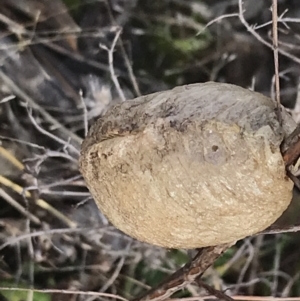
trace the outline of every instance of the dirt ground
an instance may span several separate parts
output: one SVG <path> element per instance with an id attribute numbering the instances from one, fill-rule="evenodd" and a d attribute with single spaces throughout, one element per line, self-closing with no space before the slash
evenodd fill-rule
<path id="1" fill-rule="evenodd" d="M 80 146 L 88 128 L 114 104 L 139 96 L 185 84 L 210 81 L 230 83 L 254 90 L 274 98 L 274 61 L 272 47 L 271 1 L 243 0 L 159 0 L 64 0 L 1 0 L 0 11 L 0 254 L 0 301 L 39 300 L 43 301 L 132 299 L 154 286 L 178 269 L 194 255 L 195 251 L 171 250 L 155 247 L 136 241 L 115 229 L 98 210 L 85 185 L 78 168 Z M 297 232 L 272 235 L 261 235 L 244 239 L 231 248 L 208 269 L 202 279 L 205 283 L 234 297 L 245 295 L 248 301 L 254 296 L 284 297 L 300 296 L 300 264 L 299 257 L 300 237 Z M 300 101 L 298 96 L 300 52 L 300 6 L 296 0 L 278 0 L 278 17 L 281 102 L 300 123 Z M 293 226 L 299 224 L 299 193 L 296 188 L 291 206 L 277 222 L 276 226 Z M 207 290 L 194 283 L 176 294 L 174 298 L 193 300 L 208 296 Z M 65 290 L 78 291 L 69 294 Z"/>

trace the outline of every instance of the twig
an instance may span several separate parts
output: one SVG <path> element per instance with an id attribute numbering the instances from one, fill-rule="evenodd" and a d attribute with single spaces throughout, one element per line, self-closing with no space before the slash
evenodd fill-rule
<path id="1" fill-rule="evenodd" d="M 32 289 L 34 288 L 34 260 L 33 262 L 34 254 L 34 250 L 31 238 L 29 236 L 27 239 L 28 250 L 29 260 L 28 267 L 29 285 L 30 289 L 27 293 L 27 301 L 33 301 L 33 294 L 34 294 Z M 30 221 L 28 220 L 27 219 L 26 223 L 27 233 L 31 233 L 30 226 Z"/>
<path id="2" fill-rule="evenodd" d="M 84 137 L 86 137 L 88 133 L 88 113 L 86 105 L 82 95 L 82 91 L 83 90 L 79 91 L 81 103 L 83 111 L 83 115 L 84 131 Z"/>
<path id="3" fill-rule="evenodd" d="M 0 140 L 5 140 L 18 143 L 22 145 L 24 145 L 28 146 L 42 150 L 46 150 L 47 149 L 43 146 L 41 146 L 37 144 L 22 140 L 18 139 L 5 136 L 0 135 Z"/>
<path id="4" fill-rule="evenodd" d="M 277 228 L 276 226 L 272 226 L 256 234 L 255 235 L 255 236 L 260 235 L 271 235 L 283 233 L 293 233 L 300 232 L 300 225 L 292 225 L 294 226 L 281 227 Z"/>
<path id="5" fill-rule="evenodd" d="M 4 15 L 0 13 L 0 20 L 9 27 L 17 35 L 22 35 L 22 45 L 29 45 L 42 44 L 47 47 L 60 53 L 68 56 L 79 62 L 84 63 L 95 68 L 99 70 L 109 71 L 109 67 L 105 64 L 89 59 L 75 52 L 62 47 L 59 45 L 51 42 L 59 41 L 65 39 L 65 35 L 71 34 L 73 35 L 77 34 L 83 37 L 99 37 L 99 31 L 98 29 L 93 33 L 84 34 L 81 29 L 69 30 L 61 32 L 56 30 L 43 31 L 43 33 L 48 35 L 55 34 L 61 34 L 58 36 L 43 38 L 37 37 L 37 35 L 23 26 L 16 22 L 15 22 Z M 20 41 L 17 45 L 15 44 L 4 48 L 0 46 L 0 49 L 15 49 L 20 47 Z M 124 77 L 127 75 L 123 72 L 117 69 L 118 74 L 122 75 Z M 23 36 L 27 36 L 32 37 L 27 41 Z M 29 24 L 30 26 L 33 24 Z"/>
<path id="6" fill-rule="evenodd" d="M 42 199 L 37 199 L 36 202 L 37 205 L 50 213 L 65 224 L 66 225 L 71 228 L 75 228 L 77 227 L 77 223 L 73 221 L 56 209 L 48 203 Z"/>
<path id="7" fill-rule="evenodd" d="M 122 101 L 126 101 L 125 95 L 124 94 L 122 90 L 114 70 L 113 59 L 113 55 L 116 45 L 117 42 L 122 31 L 122 28 L 116 26 L 111 29 L 115 31 L 115 36 L 112 43 L 111 47 L 109 48 L 106 46 L 102 44 L 100 44 L 100 47 L 108 52 L 108 59 L 109 67 L 111 78 L 116 88 L 120 98 Z"/>
<path id="8" fill-rule="evenodd" d="M 59 186 L 62 186 L 68 184 L 74 186 L 72 185 L 76 185 L 76 181 L 78 181 L 82 180 L 82 176 L 80 175 L 75 175 L 75 176 L 68 178 L 56 181 L 55 180 L 52 182 L 48 184 L 43 185 L 39 185 L 39 189 L 47 189 Z M 36 187 L 35 189 L 37 189 Z"/>
<path id="9" fill-rule="evenodd" d="M 68 129 L 66 128 L 54 118 L 46 111 L 40 106 L 30 97 L 13 82 L 1 69 L 0 72 L 0 77 L 3 82 L 10 88 L 13 93 L 25 101 L 34 109 L 38 110 L 41 115 L 50 123 L 52 124 L 62 132 L 65 136 L 69 138 L 70 137 L 75 143 L 76 141 L 76 145 L 74 148 L 78 148 L 82 141 L 82 139 L 74 133 Z"/>
<path id="10" fill-rule="evenodd" d="M 142 95 L 137 81 L 133 71 L 132 65 L 125 50 L 122 39 L 120 39 L 119 43 L 122 54 L 124 59 L 125 65 L 127 69 L 129 76 L 130 79 L 132 83 L 134 90 L 136 94 L 136 96 L 140 96 Z"/>
<path id="11" fill-rule="evenodd" d="M 40 225 L 41 223 L 41 222 L 38 217 L 37 217 L 29 212 L 22 206 L 16 201 L 8 194 L 1 188 L 0 189 L 0 196 L 6 201 L 13 207 L 35 224 Z"/>
<path id="12" fill-rule="evenodd" d="M 101 286 L 100 292 L 105 292 L 115 281 L 119 275 L 123 266 L 124 266 L 125 258 L 126 255 L 124 254 L 120 259 L 115 269 L 115 270 L 111 276 L 102 287 Z M 126 252 L 128 255 L 129 248 L 131 244 L 132 243 L 128 243 L 126 248 Z"/>
<path id="13" fill-rule="evenodd" d="M 80 228 L 72 229 L 68 228 L 64 228 L 62 229 L 56 229 L 48 230 L 38 231 L 17 236 L 18 237 L 10 237 L 8 241 L 7 241 L 1 245 L 0 246 L 0 251 L 7 247 L 8 246 L 16 244 L 23 240 L 28 238 L 29 237 L 34 238 L 32 237 L 37 237 L 43 235 L 52 235 L 61 234 L 78 233 L 91 230 L 93 230 L 96 228 Z"/>
<path id="14" fill-rule="evenodd" d="M 11 100 L 16 98 L 16 96 L 14 95 L 11 95 L 4 97 L 0 100 L 0 104 L 1 104 L 11 101 Z"/>
<path id="15" fill-rule="evenodd" d="M 208 22 L 201 31 L 197 32 L 196 36 L 197 36 L 203 33 L 207 28 L 215 23 L 216 23 L 224 19 L 229 18 L 235 17 L 239 17 L 239 14 L 237 13 L 234 13 L 230 14 L 225 14 L 217 17 Z"/>
<path id="16" fill-rule="evenodd" d="M 37 199 L 35 202 L 38 206 L 49 212 L 54 216 L 60 220 L 69 227 L 72 228 L 76 228 L 77 224 L 64 215 L 42 199 Z M 12 189 L 21 195 L 25 194 L 23 195 L 28 198 L 31 197 L 31 193 L 15 183 L 4 177 L 0 175 L 0 183 Z"/>
<path id="17" fill-rule="evenodd" d="M 133 300 L 134 301 L 160 301 L 166 299 L 176 292 L 182 289 L 193 282 L 200 278 L 207 269 L 214 263 L 216 259 L 220 257 L 227 249 L 233 245 L 233 243 L 225 244 L 213 247 L 208 247 L 201 249 L 195 257 L 189 262 L 184 266 L 178 270 L 163 282 L 157 287 L 152 289 L 142 296 Z"/>
<path id="18" fill-rule="evenodd" d="M 294 182 L 295 186 L 299 188 L 300 190 L 300 181 L 296 175 L 291 171 L 291 166 L 299 159 L 300 155 L 300 136 L 299 138 L 300 130 L 300 126 L 298 125 L 296 129 L 284 140 L 280 148 L 281 148 L 282 157 L 285 164 L 287 174 L 290 179 Z"/>
<path id="19" fill-rule="evenodd" d="M 300 153 L 300 140 L 298 137 L 298 141 L 290 145 L 289 146 L 285 152 L 283 154 L 283 160 L 286 166 L 287 167 L 288 167 L 294 163 L 299 157 Z"/>
<path id="20" fill-rule="evenodd" d="M 255 285 L 257 282 L 259 272 L 260 268 L 260 251 L 264 241 L 265 236 L 263 235 L 257 237 L 256 238 L 255 236 L 253 245 L 254 249 L 254 253 L 252 261 L 250 270 L 248 274 L 248 282 L 252 282 L 252 284 L 248 289 L 248 293 L 252 294 L 253 295 L 256 290 L 255 289 Z M 238 292 L 234 293 L 232 294 L 237 294 Z"/>
<path id="21" fill-rule="evenodd" d="M 275 251 L 273 267 L 273 273 L 272 271 L 273 279 L 271 288 L 271 292 L 272 296 L 274 296 L 278 295 L 278 273 L 280 268 L 281 256 L 281 248 L 282 244 L 279 241 L 280 238 L 278 234 L 276 235 L 275 236 Z"/>
<path id="22" fill-rule="evenodd" d="M 245 253 L 247 259 L 246 260 L 246 261 L 241 269 L 241 271 L 239 274 L 237 282 L 235 286 L 235 290 L 237 293 L 239 289 L 244 280 L 246 274 L 253 260 L 255 253 L 254 247 L 253 246 L 251 242 L 251 239 L 247 238 L 246 238 L 244 242 L 247 248 L 246 251 L 248 254 L 246 255 Z"/>
<path id="23" fill-rule="evenodd" d="M 216 289 L 215 289 L 212 287 L 206 284 L 206 283 L 199 279 L 197 279 L 196 282 L 200 287 L 202 287 L 210 294 L 221 300 L 228 301 L 233 301 L 235 300 L 221 291 Z"/>
<path id="24" fill-rule="evenodd" d="M 300 301 L 300 297 L 277 297 L 263 296 L 243 295 L 236 295 L 231 298 L 237 301 Z M 202 297 L 196 296 L 198 297 L 192 297 L 174 298 L 169 300 L 172 301 L 196 301 L 211 300 L 215 300 L 218 298 L 211 296 L 200 296 Z"/>
<path id="25" fill-rule="evenodd" d="M 287 167 L 286 171 L 287 175 L 293 182 L 296 187 L 300 190 L 300 181 L 298 177 L 289 169 Z"/>
<path id="26" fill-rule="evenodd" d="M 292 20 L 295 18 L 283 18 L 284 16 L 288 11 L 288 9 L 285 9 L 283 13 L 278 17 L 277 23 L 283 23 L 287 28 L 287 24 L 285 23 L 293 22 Z M 253 27 L 257 30 L 267 26 L 271 24 L 272 24 L 272 20 L 267 22 L 266 22 L 260 25 L 256 25 Z M 299 20 L 300 22 L 300 19 L 298 19 Z M 296 18 L 295 20 L 297 20 Z"/>
<path id="27" fill-rule="evenodd" d="M 45 293 L 50 294 L 48 293 L 55 294 L 53 293 L 60 294 L 68 294 L 81 295 L 92 296 L 105 297 L 119 300 L 124 301 L 128 301 L 128 300 L 120 296 L 113 294 L 96 292 L 88 291 L 69 290 L 51 289 L 31 289 L 12 287 L 0 287 L 0 291 L 18 291 L 27 292 L 32 290 L 34 292 Z"/>
<path id="28" fill-rule="evenodd" d="M 294 131 L 286 138 L 285 138 L 280 147 L 286 167 L 288 167 L 296 161 L 300 155 L 300 126 L 298 125 Z"/>
<path id="29" fill-rule="evenodd" d="M 80 151 L 75 147 L 71 144 L 56 136 L 39 126 L 36 121 L 33 117 L 32 115 L 31 108 L 28 108 L 28 115 L 32 123 L 37 130 L 44 135 L 47 136 L 60 144 L 61 144 L 67 148 L 71 148 L 70 149 L 74 154 L 79 155 L 80 153 Z"/>
<path id="30" fill-rule="evenodd" d="M 55 190 L 45 189 L 39 188 L 39 192 L 42 194 L 50 195 L 65 196 L 85 197 L 90 197 L 90 193 L 88 192 L 83 192 L 73 191 L 65 190 L 61 191 L 59 190 Z"/>
<path id="31" fill-rule="evenodd" d="M 277 0 L 272 0 L 272 26 L 273 40 L 272 38 L 273 44 L 274 65 L 275 69 L 275 99 L 277 106 L 277 112 L 276 110 L 278 120 L 281 125 L 282 123 L 281 108 L 280 95 L 280 91 L 279 70 L 279 65 L 278 44 L 278 15 Z"/>
<path id="32" fill-rule="evenodd" d="M 1 146 L 0 147 L 0 156 L 1 156 L 7 160 L 14 166 L 18 169 L 21 170 L 25 169 L 24 168 L 24 165 L 15 157 L 7 150 Z"/>
<path id="33" fill-rule="evenodd" d="M 242 0 L 238 0 L 239 9 L 239 13 L 238 16 L 241 22 L 254 38 L 255 38 L 260 42 L 269 48 L 273 50 L 273 45 L 268 42 L 265 40 L 256 32 L 254 27 L 250 25 L 249 24 L 246 20 L 244 16 L 243 6 L 243 2 Z M 278 48 L 278 52 L 284 56 L 291 59 L 292 60 L 298 64 L 300 64 L 300 58 L 297 57 L 289 53 L 282 49 Z"/>
<path id="34" fill-rule="evenodd" d="M 127 69 L 128 73 L 134 89 L 137 96 L 141 96 L 141 93 L 135 76 L 132 67 L 132 65 L 125 50 L 122 38 L 120 37 L 118 41 L 122 55 L 124 59 L 125 65 Z M 105 3 L 105 5 L 112 23 L 116 26 L 118 25 L 114 17 L 110 6 L 107 0 L 103 2 Z"/>

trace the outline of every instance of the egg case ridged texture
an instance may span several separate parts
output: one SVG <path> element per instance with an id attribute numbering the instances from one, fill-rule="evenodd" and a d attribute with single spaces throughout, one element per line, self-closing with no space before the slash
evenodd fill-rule
<path id="1" fill-rule="evenodd" d="M 80 166 L 87 185 L 99 208 L 117 228 L 137 239 L 156 245 L 171 248 L 196 248 L 232 242 L 263 230 L 274 222 L 283 212 L 291 201 L 292 193 L 292 183 L 286 176 L 285 167 L 279 147 L 284 137 L 294 129 L 295 125 L 287 113 L 283 111 L 284 127 L 280 126 L 276 116 L 272 100 L 260 94 L 230 84 L 206 83 L 178 87 L 172 90 L 144 96 L 118 105 L 111 109 L 93 125 L 82 146 Z"/>

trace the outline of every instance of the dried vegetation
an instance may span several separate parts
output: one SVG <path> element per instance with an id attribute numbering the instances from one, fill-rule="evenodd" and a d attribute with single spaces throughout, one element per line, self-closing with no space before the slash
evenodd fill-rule
<path id="1" fill-rule="evenodd" d="M 91 300 L 130 299 L 144 293 L 177 270 L 191 258 L 195 252 L 162 249 L 135 241 L 112 227 L 97 209 L 78 170 L 78 161 L 80 146 L 89 126 L 111 106 L 124 100 L 184 84 L 211 81 L 231 83 L 257 91 L 274 98 L 274 55 L 272 47 L 271 1 L 247 0 L 243 1 L 197 0 L 103 0 L 99 1 L 75 0 L 62 1 L 58 0 L 1 0 L 0 12 L 0 237 L 0 300 Z M 189 300 L 197 300 L 210 294 L 223 298 L 245 296 L 248 301 L 254 296 L 300 296 L 299 233 L 276 234 L 275 230 L 272 235 L 260 235 L 242 240 L 232 247 L 208 269 L 201 279 L 190 283 L 184 276 L 194 265 L 185 265 L 163 288 L 173 292 L 183 287 L 174 297 Z M 278 0 L 279 74 L 282 104 L 288 108 L 296 121 L 300 121 L 300 102 L 298 96 L 300 52 L 299 31 L 300 10 L 297 0 Z M 299 223 L 299 191 L 295 189 L 292 205 L 276 223 L 276 228 L 291 227 L 290 231 L 296 231 Z M 155 291 L 147 295 L 149 299 L 161 300 L 171 294 Z M 228 247 L 216 251 L 214 260 Z M 226 290 L 227 297 L 214 290 Z"/>

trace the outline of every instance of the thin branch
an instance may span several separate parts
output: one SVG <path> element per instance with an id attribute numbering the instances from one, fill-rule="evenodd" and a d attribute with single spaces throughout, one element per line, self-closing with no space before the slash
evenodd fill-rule
<path id="1" fill-rule="evenodd" d="M 22 140 L 18 139 L 5 136 L 0 135 L 0 140 L 5 140 L 18 143 L 19 144 L 24 145 L 35 148 L 42 150 L 46 150 L 47 149 L 43 146 Z"/>
<path id="2" fill-rule="evenodd" d="M 122 28 L 116 26 L 112 28 L 112 31 L 115 31 L 115 35 L 114 39 L 110 48 L 102 44 L 100 44 L 100 47 L 108 52 L 108 59 L 109 67 L 111 78 L 116 88 L 120 98 L 122 101 L 126 101 L 125 95 L 124 94 L 122 90 L 116 75 L 115 72 L 113 62 L 113 54 L 118 40 L 122 31 Z"/>
<path id="3" fill-rule="evenodd" d="M 37 130 L 44 135 L 47 136 L 53 140 L 66 147 L 66 148 L 70 148 L 71 151 L 77 155 L 81 154 L 80 153 L 80 151 L 75 147 L 71 144 L 70 144 L 66 141 L 56 136 L 39 126 L 36 121 L 33 117 L 32 115 L 31 108 L 28 108 L 28 115 L 32 123 Z"/>
<path id="4" fill-rule="evenodd" d="M 122 38 L 120 37 L 118 42 L 127 70 L 134 89 L 137 96 L 141 96 L 141 93 L 135 76 L 132 68 L 132 64 L 130 61 L 125 49 Z M 112 23 L 116 26 L 118 25 L 115 19 L 111 10 L 111 8 L 107 0 L 104 2 L 110 18 Z"/>
<path id="5" fill-rule="evenodd" d="M 0 157 L 2 157 L 6 159 L 8 161 L 19 170 L 23 170 L 24 169 L 24 165 L 14 156 L 7 150 L 1 146 L 0 147 Z"/>
<path id="6" fill-rule="evenodd" d="M 273 0 L 272 3 L 272 26 L 273 40 L 272 38 L 273 44 L 274 63 L 275 71 L 275 99 L 277 106 L 277 112 L 276 110 L 278 120 L 281 125 L 282 123 L 281 108 L 280 95 L 280 91 L 279 70 L 279 63 L 278 42 L 278 15 L 277 0 Z"/>
<path id="7" fill-rule="evenodd" d="M 44 195 L 48 195 L 65 196 L 83 197 L 90 197 L 90 193 L 88 192 L 80 192 L 76 191 L 62 190 L 64 191 L 56 190 L 58 191 L 47 189 L 43 189 L 39 188 L 39 192 Z"/>
<path id="8" fill-rule="evenodd" d="M 296 141 L 292 140 L 288 141 L 290 142 L 284 142 L 286 143 L 282 146 L 286 149 L 282 154 L 283 156 L 283 160 L 287 168 L 291 165 L 299 158 L 300 152 L 300 140 L 299 137 Z M 295 134 L 294 133 L 297 134 L 300 128 L 300 127 L 297 127 L 296 130 L 291 135 Z"/>
<path id="9" fill-rule="evenodd" d="M 38 111 L 45 119 L 47 121 L 52 124 L 62 132 L 66 137 L 71 138 L 75 143 L 76 141 L 76 147 L 73 148 L 80 147 L 79 146 L 83 140 L 73 132 L 66 128 L 54 118 L 45 110 L 40 106 L 30 97 L 13 82 L 1 69 L 0 72 L 0 77 L 3 82 L 7 85 L 14 94 L 22 99 L 29 104 L 29 106 Z"/>
<path id="10" fill-rule="evenodd" d="M 31 238 L 29 236 L 27 239 L 27 246 L 29 258 L 28 267 L 29 285 L 29 290 L 27 293 L 27 301 L 33 301 L 33 296 L 34 294 L 32 289 L 34 288 L 34 260 L 33 262 L 34 254 L 34 250 Z M 27 233 L 31 233 L 30 226 L 30 220 L 27 220 L 26 223 L 26 227 Z"/>
<path id="11" fill-rule="evenodd" d="M 235 300 L 231 297 L 222 292 L 222 291 L 215 289 L 212 287 L 208 285 L 204 282 L 201 280 L 200 279 L 196 280 L 196 282 L 199 286 L 204 288 L 207 292 L 213 296 L 214 296 L 220 300 L 229 301 L 233 301 Z"/>
<path id="12" fill-rule="evenodd" d="M 122 39 L 120 39 L 119 43 L 122 54 L 124 59 L 125 65 L 127 69 L 129 76 L 129 77 L 131 81 L 137 97 L 142 95 L 137 81 L 133 71 L 132 64 L 129 59 L 129 58 L 125 50 Z"/>
<path id="13" fill-rule="evenodd" d="M 207 23 L 201 31 L 197 32 L 196 36 L 201 34 L 209 27 L 215 23 L 216 23 L 224 19 L 229 18 L 235 17 L 239 17 L 239 14 L 237 13 L 233 13 L 231 14 L 224 14 L 213 19 Z"/>
<path id="14" fill-rule="evenodd" d="M 279 23 L 279 22 L 284 24 L 286 26 L 285 22 L 286 23 L 291 22 L 289 19 L 291 18 L 283 18 L 284 16 L 288 11 L 288 9 L 286 9 L 278 18 L 277 22 Z M 256 25 L 254 26 L 255 30 L 257 30 L 272 24 L 273 20 L 266 22 L 260 25 Z"/>
<path id="15" fill-rule="evenodd" d="M 115 270 L 111 276 L 102 287 L 101 286 L 100 292 L 104 292 L 115 283 L 116 280 L 120 273 L 122 268 L 123 268 L 125 261 L 125 256 L 128 255 L 129 250 L 131 245 L 131 241 L 130 243 L 128 243 L 126 248 L 126 253 L 122 256 L 117 265 L 115 269 Z"/>
<path id="16" fill-rule="evenodd" d="M 61 229 L 56 229 L 48 230 L 38 231 L 17 236 L 18 237 L 11 237 L 4 243 L 0 245 L 0 251 L 9 246 L 14 245 L 18 243 L 23 240 L 27 239 L 29 236 L 30 238 L 37 237 L 43 235 L 52 235 L 61 234 L 78 233 L 90 230 L 92 230 L 95 228 L 63 228 Z"/>
<path id="17" fill-rule="evenodd" d="M 273 270 L 271 273 L 273 277 L 273 279 L 271 287 L 271 292 L 272 296 L 274 296 L 278 295 L 278 285 L 279 279 L 278 279 L 280 267 L 281 257 L 281 251 L 282 245 L 279 241 L 280 238 L 279 235 L 276 235 L 275 238 L 275 244 L 274 242 L 275 248 L 274 261 L 273 266 Z"/>
<path id="18" fill-rule="evenodd" d="M 35 203 L 41 208 L 42 208 L 47 211 L 58 219 L 66 225 L 71 228 L 75 228 L 77 227 L 77 223 L 73 221 L 66 216 L 62 213 L 56 209 L 48 203 L 42 199 L 37 199 Z"/>
<path id="19" fill-rule="evenodd" d="M 193 282 L 200 278 L 207 269 L 229 248 L 234 244 L 232 243 L 212 247 L 208 247 L 201 249 L 193 259 L 173 274 L 163 282 L 157 287 L 152 289 L 147 292 L 142 296 L 133 300 L 134 301 L 160 301 L 164 300 L 168 298 L 176 292 L 182 289 Z"/>
<path id="20" fill-rule="evenodd" d="M 77 224 L 64 215 L 59 211 L 42 199 L 38 199 L 34 201 L 38 206 L 49 212 L 64 223 L 71 228 L 76 228 Z M 0 183 L 10 188 L 21 195 L 26 195 L 24 196 L 28 198 L 32 197 L 31 193 L 27 190 L 15 183 L 1 175 L 0 176 Z"/>
<path id="21" fill-rule="evenodd" d="M 48 293 L 55 294 L 67 294 L 92 296 L 105 297 L 119 300 L 124 301 L 128 301 L 128 300 L 120 296 L 113 294 L 96 292 L 88 291 L 69 290 L 51 289 L 31 289 L 12 287 L 0 287 L 0 291 L 16 291 L 27 292 L 32 290 L 34 292 L 45 293 L 50 294 Z"/>
<path id="22" fill-rule="evenodd" d="M 8 203 L 18 211 L 26 217 L 31 221 L 36 224 L 40 226 L 41 222 L 38 217 L 37 217 L 31 213 L 22 206 L 16 201 L 7 193 L 1 188 L 0 189 L 0 196 Z"/>
<path id="23" fill-rule="evenodd" d="M 83 111 L 83 115 L 84 129 L 84 137 L 86 137 L 88 133 L 88 113 L 86 105 L 82 95 L 82 91 L 83 90 L 79 91 L 81 103 Z"/>
<path id="24" fill-rule="evenodd" d="M 244 16 L 243 3 L 243 1 L 242 0 L 238 0 L 239 8 L 239 12 L 238 16 L 241 22 L 253 37 L 257 39 L 260 42 L 269 48 L 273 50 L 273 45 L 268 42 L 261 37 L 255 30 L 255 27 L 251 26 L 246 20 Z M 278 48 L 278 52 L 284 56 L 291 59 L 292 60 L 298 64 L 300 64 L 300 58 L 297 57 L 289 53 L 282 49 Z"/>
<path id="25" fill-rule="evenodd" d="M 300 232 L 300 225 L 292 225 L 294 226 L 280 227 L 272 226 L 256 234 L 255 235 L 255 236 L 260 235 L 271 235 L 283 233 L 293 233 Z"/>
<path id="26" fill-rule="evenodd" d="M 5 97 L 4 97 L 0 100 L 0 104 L 2 104 L 10 101 L 16 98 L 16 96 L 14 95 L 10 95 Z"/>

